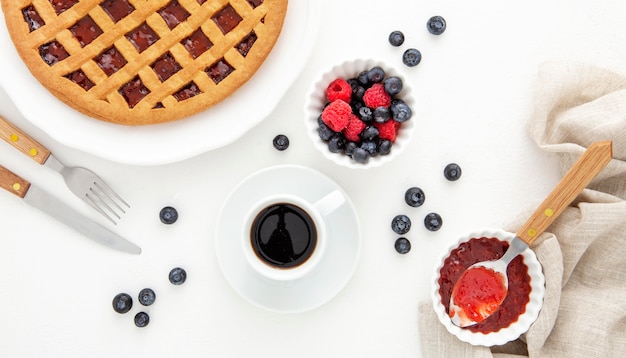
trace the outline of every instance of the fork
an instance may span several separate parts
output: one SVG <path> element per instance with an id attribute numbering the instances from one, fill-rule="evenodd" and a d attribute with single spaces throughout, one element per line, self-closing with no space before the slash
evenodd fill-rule
<path id="1" fill-rule="evenodd" d="M 0 137 L 24 154 L 28 156 L 40 164 L 48 167 L 60 173 L 69 189 L 77 196 L 84 201 L 114 224 L 118 222 L 126 212 L 130 205 L 123 199 L 99 177 L 94 173 L 88 169 L 81 167 L 70 167 L 66 166 L 53 156 L 51 152 L 31 137 L 22 131 L 2 116 L 0 116 Z"/>

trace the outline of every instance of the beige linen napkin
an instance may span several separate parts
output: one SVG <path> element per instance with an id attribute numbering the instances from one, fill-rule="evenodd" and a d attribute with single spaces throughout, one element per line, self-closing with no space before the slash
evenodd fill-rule
<path id="1" fill-rule="evenodd" d="M 418 320 L 424 357 L 599 357 L 626 357 L 626 77 L 603 69 L 579 64 L 547 63 L 540 68 L 535 112 L 529 124 L 529 134 L 540 148 L 548 152 L 557 153 L 562 174 L 572 165 L 591 142 L 613 139 L 614 159 L 536 243 L 534 249 L 543 267 L 546 278 L 546 293 L 542 310 L 537 320 L 525 335 L 516 341 L 497 347 L 476 347 L 462 342 L 448 332 L 438 320 L 430 302 L 420 303 Z M 523 213 L 508 229 L 515 231 L 531 211 Z"/>

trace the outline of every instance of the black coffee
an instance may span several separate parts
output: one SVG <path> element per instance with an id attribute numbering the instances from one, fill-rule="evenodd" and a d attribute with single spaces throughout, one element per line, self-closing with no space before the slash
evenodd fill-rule
<path id="1" fill-rule="evenodd" d="M 268 206 L 259 212 L 252 223 L 251 232 L 251 238 L 252 246 L 257 256 L 269 265 L 281 268 L 291 268 L 302 264 L 310 257 L 315 249 L 317 238 L 317 232 L 314 222 L 308 213 L 298 206 L 287 203 L 278 203 Z"/>

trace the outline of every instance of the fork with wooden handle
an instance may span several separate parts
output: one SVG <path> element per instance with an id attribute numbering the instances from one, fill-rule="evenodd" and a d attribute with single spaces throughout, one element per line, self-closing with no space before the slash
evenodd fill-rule
<path id="1" fill-rule="evenodd" d="M 100 178 L 94 172 L 82 167 L 67 167 L 54 157 L 51 152 L 42 145 L 11 123 L 4 117 L 0 115 L 0 137 L 24 154 L 40 164 L 50 168 L 60 173 L 63 177 L 68 188 L 77 196 L 87 203 L 114 224 L 119 220 L 130 206 L 127 202 L 123 199 Z"/>

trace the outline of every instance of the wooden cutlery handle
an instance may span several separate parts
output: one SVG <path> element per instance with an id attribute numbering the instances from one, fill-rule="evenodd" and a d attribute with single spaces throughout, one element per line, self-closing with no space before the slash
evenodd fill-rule
<path id="1" fill-rule="evenodd" d="M 571 203 L 578 195 L 599 173 L 612 159 L 612 141 L 604 141 L 591 144 L 578 160 L 574 164 L 548 196 L 517 233 L 517 236 L 528 244 L 532 244 L 540 234 L 544 232 L 547 228 Z"/>
<path id="2" fill-rule="evenodd" d="M 30 186 L 30 183 L 24 179 L 18 176 L 9 170 L 2 166 L 0 166 L 0 187 L 21 198 L 24 198 Z"/>
<path id="3" fill-rule="evenodd" d="M 44 164 L 50 154 L 49 150 L 12 124 L 4 117 L 0 116 L 0 137 L 7 142 L 40 164 Z"/>

